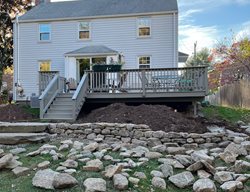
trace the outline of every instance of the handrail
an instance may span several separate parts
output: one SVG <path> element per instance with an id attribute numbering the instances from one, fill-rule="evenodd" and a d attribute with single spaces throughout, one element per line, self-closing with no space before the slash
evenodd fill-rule
<path id="1" fill-rule="evenodd" d="M 40 118 L 43 119 L 44 117 L 44 115 L 55 98 L 60 91 L 60 85 L 59 76 L 57 73 L 50 82 L 39 98 L 40 102 Z"/>
<path id="2" fill-rule="evenodd" d="M 73 105 L 73 119 L 75 120 L 80 112 L 81 108 L 83 105 L 86 97 L 89 84 L 88 81 L 89 83 L 88 79 L 88 75 L 86 74 L 84 74 L 74 94 L 72 97 L 72 100 L 74 104 Z"/>

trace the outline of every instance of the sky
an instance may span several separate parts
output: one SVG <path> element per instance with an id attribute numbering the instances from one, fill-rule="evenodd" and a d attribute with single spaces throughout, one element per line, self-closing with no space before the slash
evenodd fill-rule
<path id="1" fill-rule="evenodd" d="M 194 48 L 194 44 L 197 40 L 197 51 L 201 50 L 203 47 L 207 47 L 210 49 L 214 47 L 225 38 L 230 38 L 234 36 L 238 39 L 246 36 L 250 36 L 250 0 L 177 0 L 179 8 L 179 50 L 188 54 L 192 56 Z M 66 1 L 64 0 L 51 0 L 54 1 Z"/>

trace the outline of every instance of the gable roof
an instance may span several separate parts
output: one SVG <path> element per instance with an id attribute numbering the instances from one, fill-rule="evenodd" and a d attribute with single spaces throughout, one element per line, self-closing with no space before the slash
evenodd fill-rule
<path id="1" fill-rule="evenodd" d="M 42 3 L 35 7 L 19 18 L 19 21 L 53 20 L 64 19 L 76 19 L 80 18 L 108 16 L 127 15 L 131 15 L 164 12 L 173 12 L 178 10 L 177 4 L 177 0 L 79 0 L 77 1 L 68 1 L 60 2 Z"/>
<path id="2" fill-rule="evenodd" d="M 86 46 L 82 48 L 75 50 L 71 52 L 66 53 L 65 55 L 68 56 L 85 56 L 102 55 L 113 55 L 118 54 L 118 52 L 105 46 L 101 45 L 92 45 L 90 46 Z"/>
<path id="3" fill-rule="evenodd" d="M 189 56 L 188 54 L 184 53 L 179 51 L 178 54 L 178 62 L 183 62 L 184 64 L 187 60 Z"/>

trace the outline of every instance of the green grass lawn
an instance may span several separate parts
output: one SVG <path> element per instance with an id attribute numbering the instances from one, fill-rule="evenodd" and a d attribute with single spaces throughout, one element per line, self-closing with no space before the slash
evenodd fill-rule
<path id="1" fill-rule="evenodd" d="M 204 107 L 202 110 L 203 113 L 206 118 L 210 119 L 214 119 L 214 118 L 218 119 L 226 120 L 232 123 L 235 123 L 240 120 L 245 122 L 246 123 L 250 123 L 250 110 L 248 109 L 233 108 L 216 106 L 211 106 L 207 107 Z"/>
<path id="2" fill-rule="evenodd" d="M 39 148 L 41 144 L 39 145 L 28 145 L 26 148 L 27 152 L 19 155 L 20 159 L 19 160 L 24 164 L 22 165 L 31 168 L 30 174 L 26 176 L 17 177 L 9 170 L 5 170 L 0 172 L 0 178 L 1 184 L 0 191 L 7 192 L 24 192 L 28 191 L 37 192 L 41 192 L 50 191 L 43 189 L 37 188 L 32 186 L 32 179 L 35 174 L 37 170 L 35 170 L 38 163 L 48 160 L 51 162 L 50 169 L 54 170 L 58 167 L 60 162 L 66 161 L 66 158 L 61 159 L 57 161 L 52 161 L 51 155 L 41 155 L 34 157 L 27 157 L 24 155 Z M 129 171 L 130 176 L 133 176 L 134 172 L 139 171 L 143 172 L 147 175 L 147 179 L 141 179 L 139 183 L 138 188 L 129 183 L 129 189 L 125 191 L 138 192 L 144 192 L 148 191 L 161 192 L 192 192 L 192 185 L 188 188 L 184 189 L 180 189 L 176 187 L 166 179 L 165 179 L 167 186 L 167 190 L 159 190 L 152 187 L 151 183 L 152 177 L 149 173 L 153 170 L 157 170 L 160 163 L 156 160 L 151 160 L 142 166 L 134 168 L 130 173 Z M 72 175 L 78 180 L 79 184 L 71 189 L 58 190 L 56 191 L 73 192 L 83 192 L 84 188 L 83 184 L 84 180 L 90 177 L 99 178 L 104 178 L 101 172 L 92 172 L 82 171 L 81 168 L 85 163 L 79 163 L 77 172 Z M 114 189 L 112 180 L 106 179 L 107 183 L 107 192 L 115 192 L 118 191 Z M 119 156 L 119 152 L 109 152 L 108 154 L 117 159 L 123 158 Z M 226 164 L 220 160 L 216 160 L 215 163 L 216 166 L 231 166 Z M 241 191 L 245 192 L 250 191 L 250 181 L 245 184 L 245 189 Z M 174 169 L 174 175 L 185 170 L 183 169 Z M 105 167 L 106 166 L 112 163 L 110 161 L 103 161 Z M 217 184 L 218 192 L 222 192 L 219 188 L 220 184 Z M 196 180 L 198 179 L 196 174 L 194 174 Z M 137 158 L 132 160 L 137 161 Z M 65 157 L 67 152 L 64 153 Z"/>

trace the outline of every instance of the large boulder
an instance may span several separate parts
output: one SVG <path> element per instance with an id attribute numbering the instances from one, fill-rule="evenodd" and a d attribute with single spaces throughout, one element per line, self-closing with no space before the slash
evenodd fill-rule
<path id="1" fill-rule="evenodd" d="M 106 192 L 106 181 L 104 179 L 98 178 L 89 178 L 85 180 L 83 184 L 85 188 L 85 192 Z"/>
<path id="2" fill-rule="evenodd" d="M 173 183 L 176 186 L 180 188 L 184 188 L 189 186 L 192 185 L 195 179 L 191 172 L 186 171 L 172 176 L 170 178 L 169 176 L 169 181 Z"/>
<path id="3" fill-rule="evenodd" d="M 74 186 L 78 184 L 78 182 L 75 178 L 68 174 L 64 173 L 60 173 L 60 174 L 55 175 L 53 182 L 53 187 L 56 189 L 60 189 L 69 188 Z"/>
<path id="4" fill-rule="evenodd" d="M 58 174 L 60 173 L 54 171 L 50 169 L 44 169 L 46 170 L 41 170 L 36 173 L 32 180 L 32 185 L 36 187 L 47 189 L 52 189 L 53 191 L 54 187 L 53 185 L 54 177 Z"/>
<path id="5" fill-rule="evenodd" d="M 46 142 L 50 140 L 50 135 L 46 133 L 1 133 L 0 136 L 0 144 L 13 145 L 25 143 L 37 143 Z"/>
<path id="6" fill-rule="evenodd" d="M 205 179 L 200 179 L 195 182 L 193 186 L 193 188 L 194 192 L 216 192 L 217 190 L 217 189 L 213 181 L 207 178 L 203 178 Z"/>

